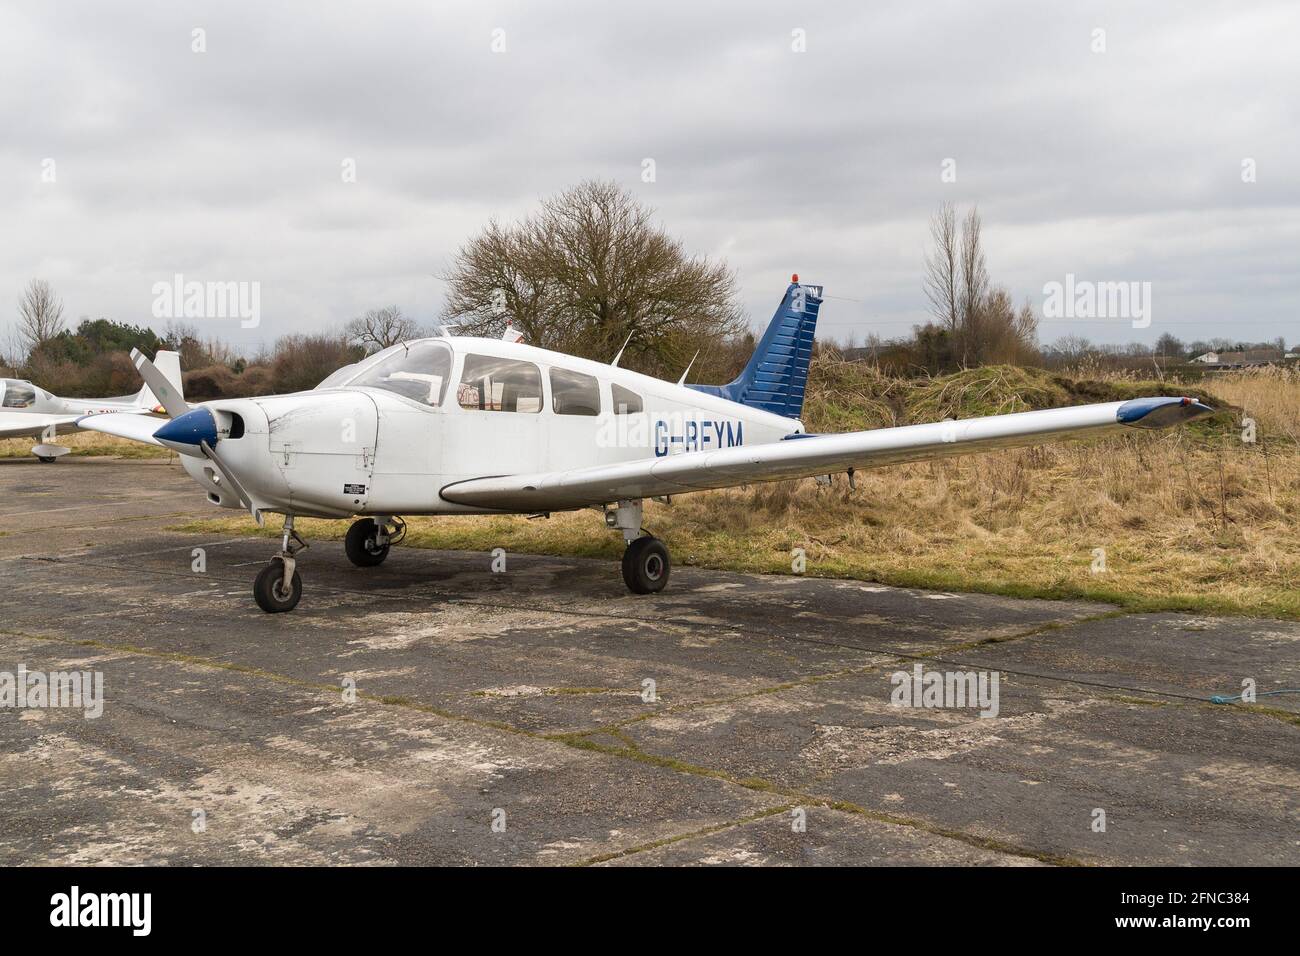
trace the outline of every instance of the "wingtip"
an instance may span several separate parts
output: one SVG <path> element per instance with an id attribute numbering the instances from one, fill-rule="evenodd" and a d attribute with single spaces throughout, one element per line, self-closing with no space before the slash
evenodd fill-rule
<path id="1" fill-rule="evenodd" d="M 1145 397 L 1124 402 L 1116 412 L 1116 421 L 1127 426 L 1156 429 L 1182 424 L 1213 414 L 1217 410 L 1191 397 Z"/>

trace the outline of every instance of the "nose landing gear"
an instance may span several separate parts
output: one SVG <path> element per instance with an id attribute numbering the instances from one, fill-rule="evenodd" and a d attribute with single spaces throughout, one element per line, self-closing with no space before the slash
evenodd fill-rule
<path id="1" fill-rule="evenodd" d="M 294 531 L 294 519 L 292 515 L 285 516 L 281 550 L 258 575 L 254 584 L 254 597 L 260 608 L 267 613 L 278 613 L 290 611 L 298 604 L 302 593 L 302 579 L 296 568 L 296 555 L 307 548 L 307 543 Z"/>

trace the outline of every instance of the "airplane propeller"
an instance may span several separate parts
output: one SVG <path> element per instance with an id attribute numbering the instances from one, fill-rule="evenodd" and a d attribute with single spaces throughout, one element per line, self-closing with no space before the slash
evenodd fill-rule
<path id="1" fill-rule="evenodd" d="M 205 407 L 192 407 L 176 391 L 152 362 L 139 349 L 132 349 L 131 359 L 142 378 L 162 404 L 170 420 L 153 432 L 153 438 L 160 443 L 180 453 L 195 457 L 205 457 L 215 464 L 243 507 L 247 509 L 259 526 L 263 526 L 263 516 L 250 497 L 232 467 L 216 450 L 219 439 L 216 419 L 211 410 Z"/>

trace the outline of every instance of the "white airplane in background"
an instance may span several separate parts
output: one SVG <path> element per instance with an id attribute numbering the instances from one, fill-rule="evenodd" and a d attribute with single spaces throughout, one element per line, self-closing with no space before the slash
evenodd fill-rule
<path id="1" fill-rule="evenodd" d="M 80 430 L 77 422 L 91 416 L 107 414 L 123 414 L 144 415 L 164 410 L 148 385 L 144 385 L 136 395 L 112 398 L 61 398 L 25 380 L 0 379 L 0 438 L 31 436 L 41 438 L 31 451 L 41 462 L 50 463 L 71 450 L 53 443 L 56 434 Z M 179 393 L 181 378 L 179 354 L 171 351 L 158 351 L 155 364 L 167 381 L 172 383 Z"/>
<path id="2" fill-rule="evenodd" d="M 621 568 L 627 586 L 635 593 L 660 592 L 668 581 L 671 561 L 666 546 L 642 529 L 642 500 L 749 483 L 806 477 L 1137 428 L 1162 428 L 1207 415 L 1214 410 L 1189 398 L 1158 397 L 829 435 L 808 435 L 799 420 L 822 290 L 795 277 L 749 363 L 736 381 L 720 386 L 674 384 L 609 365 L 506 340 L 443 336 L 401 343 L 336 372 L 311 391 L 261 398 L 210 401 L 190 407 L 138 351 L 132 358 L 173 419 L 163 425 L 121 414 L 79 420 L 81 427 L 172 448 L 215 506 L 249 510 L 260 524 L 265 512 L 284 514 L 281 550 L 255 579 L 254 597 L 265 612 L 291 611 L 302 595 L 296 555 L 307 545 L 294 530 L 294 517 L 359 518 L 346 533 L 345 554 L 358 567 L 379 565 L 405 533 L 402 515 L 528 514 L 596 507 L 627 542 Z"/>

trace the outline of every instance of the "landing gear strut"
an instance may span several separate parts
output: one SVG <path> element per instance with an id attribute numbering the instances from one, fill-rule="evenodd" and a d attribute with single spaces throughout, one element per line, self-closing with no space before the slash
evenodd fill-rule
<path id="1" fill-rule="evenodd" d="M 294 531 L 294 519 L 292 515 L 285 515 L 281 550 L 257 576 L 254 586 L 254 596 L 260 608 L 269 614 L 291 611 L 298 604 L 302 593 L 302 579 L 296 568 L 296 555 L 307 548 L 307 543 Z"/>
<path id="2" fill-rule="evenodd" d="M 647 594 L 661 592 L 668 583 L 671 570 L 671 563 L 668 549 L 662 541 L 648 534 L 641 535 L 642 500 L 621 500 L 614 506 L 605 508 L 606 526 L 622 531 L 627 545 L 622 561 L 622 572 L 625 583 L 631 592 L 638 594 Z"/>
<path id="3" fill-rule="evenodd" d="M 406 525 L 402 519 L 391 517 L 381 517 L 377 519 L 363 518 L 353 523 L 346 534 L 345 541 L 345 552 L 350 562 L 359 567 L 371 567 L 376 566 L 385 560 L 392 545 L 399 543 L 405 537 Z"/>

